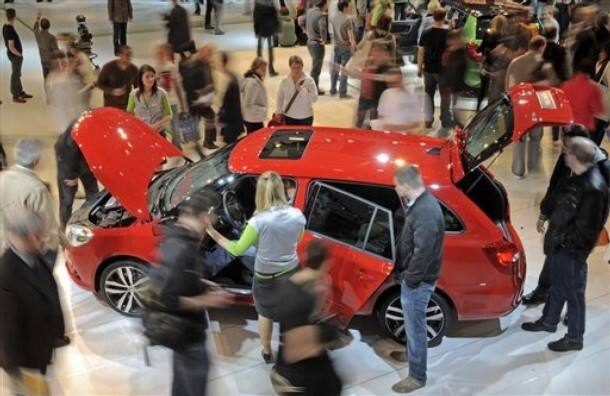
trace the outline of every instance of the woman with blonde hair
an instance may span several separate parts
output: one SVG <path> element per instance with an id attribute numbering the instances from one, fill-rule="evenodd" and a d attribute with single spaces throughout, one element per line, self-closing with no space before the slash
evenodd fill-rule
<path id="1" fill-rule="evenodd" d="M 303 214 L 300 210 L 289 205 L 286 196 L 282 179 L 276 172 L 268 171 L 259 176 L 256 189 L 255 202 L 256 209 L 238 241 L 230 241 L 213 228 L 208 228 L 208 234 L 223 248 L 234 256 L 241 256 L 252 246 L 256 246 L 256 252 L 254 268 L 253 291 L 255 307 L 258 314 L 258 325 L 262 346 L 262 356 L 267 364 L 272 363 L 271 341 L 273 321 L 278 321 L 278 310 L 282 303 L 278 298 L 278 291 L 281 285 L 281 280 L 298 270 L 299 264 L 296 248 L 302 236 L 306 221 Z"/>
<path id="2" fill-rule="evenodd" d="M 240 87 L 242 112 L 244 123 L 247 133 L 251 133 L 263 128 L 268 112 L 268 97 L 264 81 L 267 71 L 267 63 L 261 56 L 254 59 L 250 68 L 245 74 Z"/>

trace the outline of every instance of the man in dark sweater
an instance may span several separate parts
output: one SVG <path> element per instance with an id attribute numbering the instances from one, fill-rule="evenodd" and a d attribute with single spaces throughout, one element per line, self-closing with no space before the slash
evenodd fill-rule
<path id="1" fill-rule="evenodd" d="M 14 26 L 16 19 L 16 11 L 10 7 L 6 11 L 6 16 L 7 22 L 3 27 L 2 32 L 4 41 L 7 51 L 7 55 L 11 64 L 11 73 L 10 88 L 14 103 L 26 103 L 26 99 L 32 98 L 32 96 L 24 92 L 21 80 L 21 72 L 23 61 L 23 50 L 20 38 L 16 31 Z"/>
<path id="2" fill-rule="evenodd" d="M 434 196 L 426 190 L 418 168 L 412 165 L 407 165 L 396 170 L 394 178 L 398 195 L 404 203 L 405 222 L 399 237 L 396 267 L 399 272 L 401 291 L 401 302 L 404 313 L 407 342 L 406 353 L 409 365 L 409 376 L 392 387 L 393 392 L 408 393 L 425 386 L 427 366 L 427 335 L 426 310 L 441 271 L 442 263 L 445 222 L 440 205 Z M 396 360 L 405 361 L 404 352 L 395 350 L 390 356 Z"/>
<path id="3" fill-rule="evenodd" d="M 150 276 L 152 289 L 159 290 L 159 297 L 165 311 L 192 323 L 185 328 L 181 338 L 185 346 L 173 352 L 173 369 L 172 396 L 196 396 L 205 395 L 209 368 L 209 361 L 205 345 L 205 332 L 207 325 L 205 310 L 209 308 L 220 308 L 231 303 L 230 295 L 223 291 L 210 291 L 202 281 L 204 273 L 204 265 L 200 251 L 201 243 L 209 226 L 214 222 L 214 215 L 210 213 L 220 205 L 219 198 L 209 191 L 201 191 L 193 194 L 179 206 L 179 215 L 175 224 L 167 227 L 159 251 L 160 262 L 158 267 L 151 270 Z"/>
<path id="4" fill-rule="evenodd" d="M 585 329 L 585 293 L 587 277 L 587 259 L 594 247 L 608 216 L 609 202 L 608 175 L 603 175 L 596 163 L 595 158 L 598 148 L 592 140 L 581 137 L 574 137 L 568 142 L 564 155 L 565 162 L 572 175 L 566 180 L 552 205 L 549 221 L 549 226 L 544 238 L 544 248 L 551 274 L 551 286 L 542 317 L 536 321 L 521 324 L 523 330 L 533 332 L 556 332 L 563 306 L 567 303 L 568 330 L 566 335 L 559 340 L 548 344 L 549 349 L 556 352 L 563 352 L 582 349 Z"/>
<path id="5" fill-rule="evenodd" d="M 138 68 L 131 62 L 132 56 L 132 49 L 128 46 L 121 46 L 118 52 L 118 58 L 105 64 L 99 74 L 97 83 L 97 87 L 101 89 L 104 93 L 104 106 L 117 108 L 122 110 L 126 109 L 131 90 L 137 86 Z"/>
<path id="6" fill-rule="evenodd" d="M 49 32 L 50 26 L 50 21 L 46 18 L 42 18 L 41 12 L 39 12 L 33 28 L 40 55 L 44 80 L 48 76 L 53 66 L 54 57 L 59 51 L 57 40 L 55 36 Z"/>

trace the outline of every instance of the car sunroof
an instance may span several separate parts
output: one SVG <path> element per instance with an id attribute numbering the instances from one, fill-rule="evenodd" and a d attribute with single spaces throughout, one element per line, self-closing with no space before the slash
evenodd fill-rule
<path id="1" fill-rule="evenodd" d="M 260 155 L 260 159 L 289 159 L 294 160 L 301 159 L 313 133 L 311 130 L 278 130 L 272 134 L 263 149 Z"/>

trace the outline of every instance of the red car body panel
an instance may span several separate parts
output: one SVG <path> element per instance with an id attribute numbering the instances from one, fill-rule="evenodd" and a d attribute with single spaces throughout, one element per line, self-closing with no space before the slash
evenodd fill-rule
<path id="1" fill-rule="evenodd" d="M 443 270 L 438 281 L 438 292 L 445 294 L 455 309 L 458 319 L 483 319 L 496 318 L 512 311 L 519 303 L 525 275 L 525 255 L 517 234 L 508 221 L 503 232 L 456 184 L 468 172 L 462 164 L 463 142 L 458 134 L 456 141 L 391 133 L 315 127 L 283 127 L 275 129 L 263 129 L 240 140 L 232 150 L 228 165 L 232 173 L 258 175 L 271 169 L 298 182 L 294 205 L 303 210 L 306 205 L 309 188 L 313 182 L 327 180 L 366 183 L 393 188 L 393 174 L 396 167 L 406 163 L 417 163 L 427 186 L 438 199 L 457 214 L 464 226 L 463 232 L 446 233 Z M 67 264 L 71 277 L 81 286 L 93 290 L 97 287 L 96 280 L 104 266 L 118 258 L 125 256 L 153 264 L 160 236 L 148 211 L 148 186 L 157 168 L 167 157 L 181 154 L 154 132 L 132 116 L 113 110 L 103 109 L 91 112 L 78 122 L 74 137 L 95 173 L 109 191 L 133 214 L 140 218 L 136 223 L 123 228 L 93 228 L 95 236 L 85 245 L 67 249 Z M 347 324 L 355 313 L 371 313 L 382 294 L 397 286 L 391 261 L 348 245 L 323 237 L 330 247 L 331 261 L 328 276 L 331 287 L 328 309 L 342 324 Z M 513 140 L 518 139 L 536 125 L 571 123 L 572 114 L 562 91 L 522 84 L 510 91 L 515 114 Z M 271 134 L 294 129 L 314 130 L 301 159 L 297 160 L 258 158 Z M 519 255 L 515 265 L 507 267 L 494 262 L 486 251 L 500 243 L 515 244 Z M 300 254 L 310 239 L 322 237 L 307 230 L 299 247 Z M 109 159 L 106 152 L 121 153 Z M 108 142 L 106 147 L 100 147 L 99 140 Z M 539 97 L 538 91 L 550 92 Z"/>
<path id="2" fill-rule="evenodd" d="M 183 153 L 157 133 L 151 134 L 151 128 L 142 121 L 121 110 L 106 107 L 90 111 L 84 114 L 74 126 L 72 134 L 95 176 L 122 204 L 131 214 L 142 220 L 151 220 L 148 208 L 148 187 L 154 174 L 166 159 L 172 157 L 183 157 Z"/>

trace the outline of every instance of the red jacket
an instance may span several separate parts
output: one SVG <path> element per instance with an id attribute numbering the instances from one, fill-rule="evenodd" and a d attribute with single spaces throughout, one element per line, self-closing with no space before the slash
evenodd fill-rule
<path id="1" fill-rule="evenodd" d="M 584 125 L 590 131 L 595 130 L 595 123 L 594 119 L 596 115 L 604 111 L 604 103 L 601 91 L 597 84 L 592 81 L 587 74 L 577 72 L 573 77 L 562 84 L 561 88 L 566 94 L 571 104 L 575 122 Z"/>

